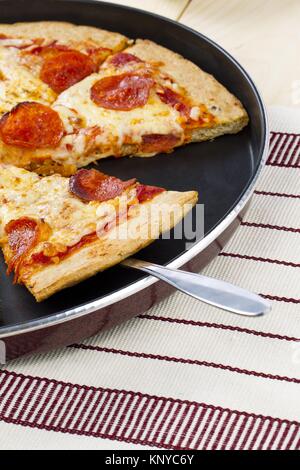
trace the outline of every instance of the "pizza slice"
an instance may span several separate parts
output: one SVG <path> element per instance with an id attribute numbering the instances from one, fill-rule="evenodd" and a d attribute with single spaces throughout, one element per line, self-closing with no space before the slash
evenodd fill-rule
<path id="1" fill-rule="evenodd" d="M 193 191 L 187 192 L 175 192 L 156 187 L 142 185 L 134 179 L 123 181 L 115 177 L 105 175 L 94 169 L 82 169 L 70 178 L 55 175 L 44 177 L 11 165 L 0 164 L 0 242 L 8 268 L 8 273 L 14 272 L 15 282 L 24 284 L 38 301 L 42 301 L 56 292 L 79 282 L 118 263 L 141 249 L 178 223 L 197 202 L 197 193 Z"/>
<path id="2" fill-rule="evenodd" d="M 11 163 L 46 174 L 57 171 L 65 175 L 71 174 L 76 169 L 96 160 L 110 156 L 119 157 L 130 155 L 146 157 L 165 152 L 171 152 L 175 147 L 188 143 L 211 139 L 224 134 L 239 132 L 248 122 L 248 115 L 239 100 L 235 97 L 211 76 L 192 63 L 177 54 L 154 43 L 144 40 L 137 40 L 135 44 L 124 51 L 109 56 L 100 67 L 98 72 L 90 75 L 61 93 L 51 107 L 37 102 L 21 103 L 0 119 L 0 157 L 3 162 Z"/>
<path id="3" fill-rule="evenodd" d="M 52 104 L 60 93 L 92 73 L 96 72 L 103 61 L 112 53 L 122 50 L 130 42 L 123 35 L 88 26 L 77 26 L 69 23 L 57 22 L 29 22 L 4 25 L 0 25 L 0 83 L 1 87 L 0 100 L 0 115 L 11 110 L 18 102 L 31 101 L 36 101 L 43 104 Z"/>

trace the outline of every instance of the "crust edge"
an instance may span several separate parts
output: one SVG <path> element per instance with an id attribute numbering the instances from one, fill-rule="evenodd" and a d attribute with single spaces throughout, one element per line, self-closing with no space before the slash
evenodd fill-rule
<path id="1" fill-rule="evenodd" d="M 91 26 L 77 25 L 70 22 L 58 21 L 34 21 L 32 22 L 19 22 L 11 24 L 0 24 L 0 33 L 8 35 L 18 35 L 24 38 L 31 38 L 34 36 L 39 37 L 39 36 L 51 39 L 57 39 L 61 41 L 74 41 L 74 37 L 78 41 L 90 40 L 91 38 L 97 42 L 103 42 L 106 47 L 110 47 L 115 53 L 127 46 L 130 42 L 128 38 L 120 33 Z"/>
<path id="2" fill-rule="evenodd" d="M 129 239 L 125 239 L 114 238 L 114 229 L 104 238 L 98 240 L 89 246 L 85 247 L 57 265 L 52 265 L 34 273 L 23 282 L 38 302 L 42 301 L 61 290 L 74 285 L 120 262 L 124 259 L 136 253 L 140 250 L 148 245 L 157 238 L 164 232 L 174 227 L 191 209 L 196 203 L 198 199 L 198 195 L 196 191 L 191 191 L 183 193 L 168 191 L 157 196 L 151 202 L 142 204 L 149 211 L 155 205 L 161 209 L 160 215 L 153 215 L 151 211 L 151 235 L 149 232 L 149 225 L 146 219 L 139 214 L 128 222 L 128 229 L 133 236 Z"/>

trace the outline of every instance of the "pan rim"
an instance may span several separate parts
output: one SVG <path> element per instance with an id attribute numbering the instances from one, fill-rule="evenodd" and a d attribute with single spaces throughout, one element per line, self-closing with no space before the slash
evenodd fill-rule
<path id="1" fill-rule="evenodd" d="M 172 268 L 179 268 L 185 264 L 201 252 L 225 231 L 228 226 L 232 223 L 250 199 L 254 191 L 257 180 L 265 164 L 268 155 L 269 145 L 269 123 L 266 108 L 260 93 L 253 80 L 246 71 L 232 55 L 212 40 L 201 33 L 183 24 L 157 14 L 148 12 L 132 7 L 104 2 L 99 3 L 94 0 L 71 0 L 76 3 L 85 3 L 112 6 L 122 10 L 135 11 L 160 19 L 186 30 L 192 33 L 208 43 L 225 55 L 238 70 L 243 74 L 255 95 L 262 115 L 263 125 L 262 133 L 263 144 L 260 150 L 260 159 L 251 180 L 232 209 L 219 224 L 215 227 L 202 239 L 197 242 L 184 253 L 165 266 Z M 0 339 L 23 334 L 61 324 L 89 314 L 125 299 L 149 287 L 159 281 L 150 275 L 127 286 L 101 298 L 70 309 L 35 320 L 20 323 L 10 326 L 0 328 Z"/>

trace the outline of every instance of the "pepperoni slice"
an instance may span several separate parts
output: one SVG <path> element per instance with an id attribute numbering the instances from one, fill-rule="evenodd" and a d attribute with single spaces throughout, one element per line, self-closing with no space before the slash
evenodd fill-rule
<path id="1" fill-rule="evenodd" d="M 145 153 L 154 153 L 167 152 L 172 150 L 174 146 L 178 143 L 180 139 L 176 136 L 172 134 L 146 134 L 142 137 L 142 141 L 141 150 Z"/>
<path id="2" fill-rule="evenodd" d="M 135 108 L 144 106 L 148 100 L 151 88 L 154 83 L 153 79 L 147 74 L 142 74 L 126 73 L 119 75 L 105 77 L 95 83 L 91 90 L 91 99 L 98 105 L 104 108 L 115 110 L 128 111 Z"/>
<path id="3" fill-rule="evenodd" d="M 4 142 L 8 145 L 35 149 L 39 148 L 56 147 L 59 143 L 64 133 L 64 129 L 63 124 L 57 112 L 53 110 L 49 107 L 35 102 L 25 102 L 19 104 L 13 108 L 10 112 L 5 114 L 0 120 L 0 136 Z"/>
<path id="4" fill-rule="evenodd" d="M 134 55 L 129 53 L 121 52 L 116 54 L 110 59 L 110 63 L 116 67 L 122 67 L 122 66 L 127 64 L 128 63 L 141 63 L 143 62 L 141 59 Z"/>
<path id="5" fill-rule="evenodd" d="M 183 99 L 180 95 L 169 88 L 165 87 L 163 87 L 162 91 L 158 91 L 157 93 L 162 101 L 167 104 L 168 104 L 179 111 L 180 113 L 184 115 L 189 116 L 190 111 L 190 107 L 186 104 L 184 103 Z"/>
<path id="6" fill-rule="evenodd" d="M 58 94 L 62 92 L 71 86 L 80 81 L 97 70 L 96 65 L 90 57 L 78 51 L 68 50 L 70 51 L 59 51 L 53 55 L 46 56 L 41 71 L 40 76 L 41 80 L 50 86 Z"/>
<path id="7" fill-rule="evenodd" d="M 165 191 L 165 189 L 160 187 L 151 186 L 145 185 L 138 185 L 137 188 L 137 197 L 140 203 L 153 199 L 153 197 Z"/>
<path id="8" fill-rule="evenodd" d="M 8 244 L 13 256 L 10 261 L 8 267 L 8 275 L 15 269 L 17 271 L 21 261 L 25 255 L 29 252 L 38 241 L 39 230 L 38 223 L 33 219 L 26 217 L 24 217 L 19 219 L 10 221 L 5 227 L 5 231 L 8 237 Z"/>
<path id="9" fill-rule="evenodd" d="M 4 114 L 0 120 L 0 136 L 5 144 L 14 146 L 34 149 L 52 147 L 56 147 L 59 143 L 64 133 L 64 127 L 62 122 L 58 113 L 47 106 L 34 102 L 25 102 L 17 105 L 8 113 Z"/>
<path id="10" fill-rule="evenodd" d="M 69 189 L 71 193 L 86 201 L 96 201 L 103 202 L 121 195 L 124 190 L 135 183 L 135 178 L 124 182 L 119 179 L 118 178 L 106 175 L 94 169 L 82 169 L 69 179 Z"/>

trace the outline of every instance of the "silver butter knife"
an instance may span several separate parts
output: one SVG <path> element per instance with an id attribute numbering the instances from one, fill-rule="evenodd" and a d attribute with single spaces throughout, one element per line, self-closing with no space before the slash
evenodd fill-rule
<path id="1" fill-rule="evenodd" d="M 170 268 L 132 258 L 129 258 L 121 263 L 123 266 L 143 271 L 171 285 L 177 289 L 203 302 L 233 313 L 245 316 L 255 317 L 264 315 L 270 311 L 271 307 L 270 303 L 258 295 L 226 282 L 202 275 Z"/>

